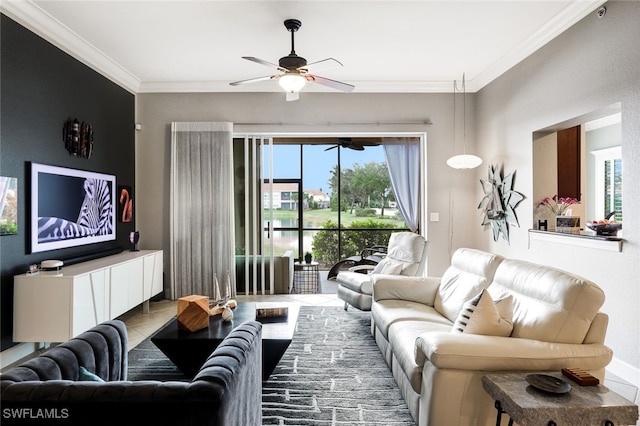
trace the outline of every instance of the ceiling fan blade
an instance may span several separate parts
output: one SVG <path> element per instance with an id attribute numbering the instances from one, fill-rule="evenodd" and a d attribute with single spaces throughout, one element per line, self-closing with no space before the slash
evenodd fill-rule
<path id="1" fill-rule="evenodd" d="M 265 77 L 261 77 L 244 80 L 229 83 L 230 85 L 235 86 L 262 81 L 274 79 L 276 79 L 280 76 L 263 76 Z"/>
<path id="2" fill-rule="evenodd" d="M 302 67 L 298 68 L 298 70 L 306 70 L 307 73 L 312 72 L 316 72 L 335 68 L 344 66 L 343 64 L 333 58 L 328 58 L 323 60 L 314 62 L 306 65 Z"/>
<path id="3" fill-rule="evenodd" d="M 286 101 L 295 101 L 299 99 L 299 92 L 286 92 Z"/>
<path id="4" fill-rule="evenodd" d="M 246 56 L 243 56 L 242 58 L 268 67 L 274 69 L 278 70 L 282 72 L 287 72 L 288 70 L 279 66 L 279 65 L 273 63 L 259 58 Z"/>
<path id="5" fill-rule="evenodd" d="M 315 75 L 308 74 L 304 77 L 309 81 L 344 92 L 349 93 L 356 87 L 353 85 Z"/>
<path id="6" fill-rule="evenodd" d="M 365 150 L 364 146 L 357 144 L 347 144 L 349 145 L 345 145 L 342 147 L 358 151 L 363 151 Z"/>
<path id="7" fill-rule="evenodd" d="M 335 145 L 333 146 L 332 146 L 328 148 L 327 148 L 323 151 L 326 151 L 337 148 L 338 146 L 339 145 Z"/>

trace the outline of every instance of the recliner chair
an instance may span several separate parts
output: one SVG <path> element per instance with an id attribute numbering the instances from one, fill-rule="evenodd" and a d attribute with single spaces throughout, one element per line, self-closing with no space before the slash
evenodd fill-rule
<path id="1" fill-rule="evenodd" d="M 340 271 L 336 278 L 338 285 L 338 298 L 345 302 L 345 311 L 350 305 L 364 311 L 371 311 L 373 288 L 371 274 L 379 274 L 413 276 L 422 276 L 425 270 L 427 241 L 420 235 L 410 232 L 399 232 L 391 234 L 388 245 L 387 256 L 372 269 L 369 275 L 354 271 Z"/>

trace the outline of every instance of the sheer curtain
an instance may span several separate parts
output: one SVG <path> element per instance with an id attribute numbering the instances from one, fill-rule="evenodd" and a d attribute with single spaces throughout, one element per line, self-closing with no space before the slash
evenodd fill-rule
<path id="1" fill-rule="evenodd" d="M 235 260 L 233 164 L 232 138 L 233 134 L 233 123 L 223 122 L 173 122 L 171 128 L 170 237 L 171 281 L 171 295 L 172 299 L 194 294 L 213 296 L 214 273 L 217 277 L 223 297 L 228 279 L 231 296 L 235 296 Z"/>
<path id="2" fill-rule="evenodd" d="M 419 143 L 415 143 L 400 139 L 396 139 L 396 143 L 384 144 L 385 159 L 389 170 L 391 181 L 399 211 L 408 227 L 414 232 L 418 229 L 420 213 L 419 209 L 420 203 L 420 147 Z"/>

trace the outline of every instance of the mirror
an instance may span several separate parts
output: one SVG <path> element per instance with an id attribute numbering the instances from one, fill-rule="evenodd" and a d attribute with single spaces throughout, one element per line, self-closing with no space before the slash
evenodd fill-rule
<path id="1" fill-rule="evenodd" d="M 622 160 L 620 103 L 609 107 L 533 132 L 533 229 L 564 232 L 587 235 L 596 234 L 586 226 L 587 222 L 608 219 L 622 223 Z M 556 219 L 557 213 L 561 213 L 563 217 Z"/>

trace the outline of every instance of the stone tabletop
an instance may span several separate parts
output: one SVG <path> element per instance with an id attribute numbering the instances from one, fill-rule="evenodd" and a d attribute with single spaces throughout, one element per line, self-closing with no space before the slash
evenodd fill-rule
<path id="1" fill-rule="evenodd" d="M 534 371 L 524 373 L 514 373 L 492 374 L 485 375 L 482 379 L 484 389 L 495 401 L 499 401 L 502 409 L 516 422 L 522 426 L 534 426 L 546 425 L 555 423 L 559 426 L 612 425 L 635 425 L 638 419 L 638 406 L 629 401 L 601 384 L 594 386 L 581 386 L 565 377 L 560 373 L 544 373 L 563 380 L 571 385 L 571 390 L 564 394 L 554 394 L 539 390 L 530 385 L 525 378 L 528 374 L 534 374 Z"/>

